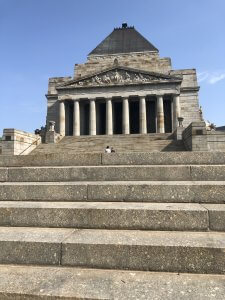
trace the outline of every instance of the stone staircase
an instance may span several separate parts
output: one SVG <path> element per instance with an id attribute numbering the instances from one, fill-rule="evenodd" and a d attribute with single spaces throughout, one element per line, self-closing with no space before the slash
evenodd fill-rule
<path id="1" fill-rule="evenodd" d="M 82 136 L 78 137 L 68 136 L 64 137 L 59 143 L 55 144 L 42 144 L 37 147 L 31 154 L 46 153 L 60 153 L 65 152 L 71 154 L 79 152 L 85 153 L 90 152 L 94 153 L 103 152 L 107 145 L 112 146 L 118 153 L 125 152 L 141 152 L 164 151 L 185 151 L 183 141 L 178 141 L 174 140 L 172 134 L 148 134 L 144 135 L 138 134 L 134 134 L 130 135 L 121 135 L 105 136 L 101 135 L 93 136 Z"/>
<path id="2" fill-rule="evenodd" d="M 224 299 L 225 291 L 225 152 L 162 152 L 126 153 L 107 154 L 96 153 L 60 154 L 54 153 L 12 157 L 1 156 L 0 164 L 0 299 L 148 299 L 154 300 L 169 299 Z"/>

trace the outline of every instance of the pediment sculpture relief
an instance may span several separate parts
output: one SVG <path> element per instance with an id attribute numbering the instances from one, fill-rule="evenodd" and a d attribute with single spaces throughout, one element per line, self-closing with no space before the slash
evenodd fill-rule
<path id="1" fill-rule="evenodd" d="M 110 71 L 89 78 L 78 81 L 72 85 L 77 87 L 82 86 L 95 86 L 108 85 L 123 84 L 146 83 L 154 81 L 168 81 L 168 79 L 151 75 L 145 74 L 138 72 L 131 72 L 124 70 L 116 70 L 118 69 Z"/>

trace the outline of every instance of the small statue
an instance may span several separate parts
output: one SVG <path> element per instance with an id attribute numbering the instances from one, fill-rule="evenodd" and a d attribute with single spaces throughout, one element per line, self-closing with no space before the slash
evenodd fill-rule
<path id="1" fill-rule="evenodd" d="M 199 111 L 201 121 L 204 121 L 203 117 L 202 106 L 200 106 Z"/>
<path id="2" fill-rule="evenodd" d="M 206 130 L 209 131 L 215 131 L 216 129 L 216 125 L 215 124 L 210 122 L 208 121 L 209 120 L 205 121 L 206 126 Z"/>
<path id="3" fill-rule="evenodd" d="M 54 132 L 55 130 L 55 121 L 49 121 L 49 131 L 50 131 Z"/>

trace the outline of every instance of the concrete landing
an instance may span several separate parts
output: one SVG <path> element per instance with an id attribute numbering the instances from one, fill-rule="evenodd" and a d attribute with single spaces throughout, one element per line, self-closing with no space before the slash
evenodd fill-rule
<path id="1" fill-rule="evenodd" d="M 145 272 L 110 270 L 82 269 L 76 268 L 48 267 L 20 266 L 6 265 L 0 265 L 0 300 L 35 300 L 39 299 L 50 300 L 76 300 L 80 299 L 91 300 L 104 300 L 108 299 L 121 300 L 127 300 L 132 299 L 137 300 L 210 300 L 215 299 L 220 300 L 224 300 L 225 290 L 225 275 L 205 275 L 185 274 Z"/>

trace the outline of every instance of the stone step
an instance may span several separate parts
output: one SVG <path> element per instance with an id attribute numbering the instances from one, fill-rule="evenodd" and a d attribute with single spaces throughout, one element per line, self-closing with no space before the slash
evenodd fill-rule
<path id="1" fill-rule="evenodd" d="M 10 200 L 31 201 L 86 201 L 102 202 L 104 201 L 115 202 L 119 201 L 132 202 L 154 202 L 185 203 L 183 202 L 225 204 L 225 181 L 140 181 L 100 181 L 96 182 L 86 181 L 81 182 L 10 182 L 0 183 L 0 200 L 6 201 Z"/>
<path id="2" fill-rule="evenodd" d="M 112 230 L 86 229 L 73 229 L 14 227 L 0 227 L 0 264 L 22 264 L 53 265 L 71 266 L 92 268 L 115 269 L 124 269 L 146 271 L 156 271 L 179 272 L 202 273 L 225 274 L 225 232 L 197 232 L 163 231 Z"/>
<path id="3" fill-rule="evenodd" d="M 225 290 L 225 275 L 199 274 L 182 274 L 133 271 L 105 270 L 63 267 L 39 266 L 28 266 L 0 265 L 0 300 L 29 300 L 33 299 L 58 300 L 73 300 L 83 299 L 94 300 L 106 299 L 123 300 L 133 299 L 158 300 L 173 300 L 177 299 L 188 300 L 192 299 L 205 300 L 210 300 L 215 299 L 220 300 L 224 300 Z"/>
<path id="4" fill-rule="evenodd" d="M 79 152 L 82 153 L 86 153 L 87 151 L 100 153 L 103 152 L 106 146 L 113 146 L 117 152 L 124 152 L 131 151 L 129 152 L 150 151 L 148 152 L 157 151 L 184 151 L 186 150 L 184 146 L 183 141 L 174 140 L 172 134 L 148 134 L 144 135 L 133 135 L 93 136 L 84 136 L 78 137 L 68 136 L 63 138 L 59 143 L 55 144 L 42 144 L 37 147 L 31 154 L 46 153 L 65 153 L 65 152 L 70 154 Z"/>
<path id="5" fill-rule="evenodd" d="M 221 180 L 225 180 L 225 165 L 215 165 L 211 166 L 203 165 L 189 165 L 191 166 L 183 165 L 152 165 L 121 166 L 102 166 L 85 166 L 67 167 L 63 166 L 53 167 L 20 167 L 0 168 L 0 181 L 5 182 L 41 182 L 86 181 L 138 181 L 142 180 L 146 181 L 150 180 L 155 181 L 159 180 L 162 181 L 193 181 L 191 180 L 199 181 L 203 180 L 208 181 Z"/>
<path id="6" fill-rule="evenodd" d="M 206 205 L 183 203 L 142 203 L 110 202 L 39 202 L 14 201 L 0 201 L 0 226 L 18 226 L 41 227 L 87 228 L 106 229 L 134 229 L 139 230 L 143 229 L 148 230 L 186 230 L 199 231 L 210 230 L 225 231 L 225 204 L 216 205 L 210 204 Z"/>
<path id="7" fill-rule="evenodd" d="M 128 134 L 130 135 L 124 134 L 102 135 L 96 135 L 92 136 L 88 135 L 74 136 L 67 136 L 63 137 L 62 141 L 74 141 L 72 140 L 80 141 L 95 140 L 93 141 L 101 140 L 99 141 L 106 140 L 104 141 L 119 140 L 146 140 L 153 139 L 151 140 L 163 139 L 161 140 L 169 139 L 173 139 L 173 133 L 150 133 L 146 134 Z"/>
<path id="8" fill-rule="evenodd" d="M 141 143 L 135 144 L 134 140 L 129 143 L 123 144 L 120 143 L 118 144 L 113 144 L 114 149 L 119 153 L 126 152 L 135 152 L 146 151 L 150 152 L 159 151 L 170 151 L 168 152 L 177 151 L 186 151 L 182 141 L 174 141 L 166 140 L 164 141 L 155 141 L 147 143 Z M 81 153 L 85 153 L 88 151 L 94 153 L 102 153 L 108 144 L 108 143 L 99 144 L 89 143 L 74 143 L 66 144 L 62 143 L 56 144 L 42 144 L 35 149 L 31 154 L 52 153 L 65 153 L 72 154 Z"/>
<path id="9" fill-rule="evenodd" d="M 74 154 L 62 153 L 54 154 L 56 153 L 19 156 L 0 156 L 0 167 L 21 166 L 73 166 L 104 165 L 177 165 L 221 165 L 219 164 L 225 165 L 225 152 L 151 152 L 153 153 L 145 152 L 140 152 L 138 153 L 114 153 L 110 154 L 96 153 L 80 153 Z"/>

